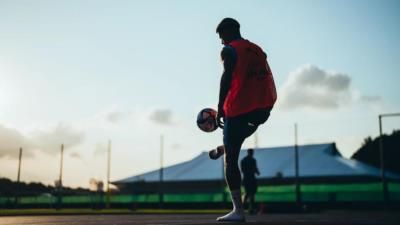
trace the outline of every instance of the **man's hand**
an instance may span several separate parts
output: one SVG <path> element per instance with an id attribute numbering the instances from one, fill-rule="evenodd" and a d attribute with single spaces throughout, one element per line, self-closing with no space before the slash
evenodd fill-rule
<path id="1" fill-rule="evenodd" d="M 219 109 L 217 115 L 217 123 L 218 127 L 222 128 L 223 129 L 224 127 L 225 117 L 223 109 Z"/>
<path id="2" fill-rule="evenodd" d="M 256 167 L 256 175 L 259 176 L 260 174 L 260 173 L 257 166 Z"/>

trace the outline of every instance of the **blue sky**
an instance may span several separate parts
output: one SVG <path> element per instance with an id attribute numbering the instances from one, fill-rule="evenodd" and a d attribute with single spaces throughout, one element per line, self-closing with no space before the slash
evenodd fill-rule
<path id="1" fill-rule="evenodd" d="M 105 160 L 104 150 L 109 138 L 113 144 L 113 163 L 112 178 L 117 179 L 158 168 L 159 135 L 165 134 L 165 163 L 169 165 L 186 160 L 221 143 L 220 131 L 210 134 L 201 133 L 195 125 L 195 116 L 202 107 L 216 107 L 221 70 L 219 52 L 222 47 L 214 29 L 222 18 L 229 16 L 237 19 L 241 24 L 242 35 L 263 47 L 268 55 L 278 89 L 278 102 L 269 121 L 258 132 L 259 146 L 293 145 L 293 123 L 299 123 L 300 143 L 336 142 L 340 150 L 347 158 L 359 147 L 364 137 L 378 135 L 377 114 L 400 111 L 399 76 L 400 5 L 398 1 L 10 1 L 0 0 L 0 132 L 3 139 L 0 149 L 0 175 L 15 179 L 17 149 L 23 145 L 25 152 L 22 180 L 51 183 L 57 178 L 58 146 L 63 142 L 67 144 L 65 184 L 75 186 L 88 186 L 89 178 L 105 179 Z M 400 127 L 400 118 L 384 120 L 384 131 L 389 132 Z M 244 147 L 254 146 L 252 137 L 245 142 Z"/>

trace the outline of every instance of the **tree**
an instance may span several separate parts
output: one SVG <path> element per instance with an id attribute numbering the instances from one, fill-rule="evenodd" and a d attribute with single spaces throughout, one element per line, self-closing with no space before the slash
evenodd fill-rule
<path id="1" fill-rule="evenodd" d="M 46 185 L 36 182 L 28 183 L 22 182 L 18 183 L 6 178 L 0 178 L 0 196 L 11 196 L 18 195 L 22 196 L 31 195 L 37 195 L 45 193 L 50 193 L 54 192 L 55 188 L 54 186 Z M 63 189 L 65 193 L 70 194 L 85 194 L 90 193 L 90 190 L 81 188 L 74 188 L 76 189 L 66 187 Z"/>
<path id="2" fill-rule="evenodd" d="M 400 165 L 398 162 L 400 159 L 400 130 L 395 130 L 392 134 L 388 135 L 385 134 L 382 136 L 384 152 L 384 158 L 385 170 L 393 172 L 400 173 Z M 373 139 L 373 141 L 371 137 L 364 138 L 364 142 L 361 147 L 361 148 L 356 151 L 351 158 L 371 165 L 379 168 L 381 167 L 380 162 L 380 152 L 379 147 L 380 137 Z"/>

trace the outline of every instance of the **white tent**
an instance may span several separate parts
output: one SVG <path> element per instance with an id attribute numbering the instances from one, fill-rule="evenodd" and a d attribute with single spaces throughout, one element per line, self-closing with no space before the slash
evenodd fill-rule
<path id="1" fill-rule="evenodd" d="M 338 182 L 377 181 L 380 179 L 380 169 L 355 160 L 343 158 L 333 142 L 328 144 L 318 144 L 298 146 L 299 156 L 299 175 L 301 180 L 311 182 Z M 220 182 L 223 178 L 223 167 L 222 160 L 212 160 L 208 158 L 208 153 L 204 152 L 191 160 L 171 166 L 167 167 L 163 169 L 163 182 L 183 183 L 188 182 Z M 257 178 L 261 181 L 270 182 L 289 181 L 293 179 L 295 175 L 294 156 L 294 146 L 287 146 L 285 147 L 259 148 L 254 149 L 254 155 L 261 175 Z M 129 184 L 158 183 L 160 176 L 160 169 L 137 175 L 113 182 L 117 185 Z M 400 180 L 400 175 L 388 172 L 385 175 L 389 179 Z M 240 154 L 240 160 L 247 155 L 247 150 L 242 150 Z"/>

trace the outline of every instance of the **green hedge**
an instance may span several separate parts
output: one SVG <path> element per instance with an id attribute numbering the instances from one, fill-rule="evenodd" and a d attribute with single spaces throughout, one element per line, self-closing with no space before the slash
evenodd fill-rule
<path id="1" fill-rule="evenodd" d="M 367 201 L 382 201 L 382 187 L 381 183 L 370 183 L 366 184 L 306 184 L 300 186 L 302 200 L 312 202 L 343 202 L 356 201 L 360 202 Z M 294 202 L 296 198 L 294 185 L 281 185 L 277 186 L 260 186 L 256 195 L 256 201 L 261 202 Z M 224 193 L 200 193 L 164 194 L 163 197 L 165 203 L 182 203 L 189 202 L 198 203 L 206 202 L 216 203 L 224 201 L 222 200 L 230 201 L 229 191 L 226 188 Z M 143 203 L 157 203 L 159 200 L 159 194 L 124 195 L 110 195 L 110 202 L 116 204 Z M 102 203 L 106 201 L 106 195 L 98 195 L 77 196 L 62 196 L 62 202 L 66 204 L 85 204 Z M 55 204 L 58 200 L 56 196 L 31 196 L 29 197 L 19 197 L 19 204 Z M 390 193 L 390 199 L 393 201 L 400 201 L 400 184 L 394 184 L 392 183 L 388 185 Z M 12 204 L 16 201 L 14 197 L 0 197 L 0 206 L 4 206 L 8 204 Z"/>

